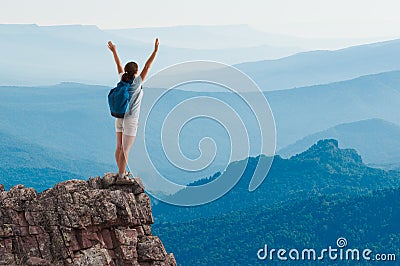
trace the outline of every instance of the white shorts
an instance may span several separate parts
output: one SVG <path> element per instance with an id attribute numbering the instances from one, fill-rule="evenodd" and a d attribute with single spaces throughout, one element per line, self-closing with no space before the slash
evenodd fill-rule
<path id="1" fill-rule="evenodd" d="M 132 136 L 136 136 L 138 125 L 138 119 L 137 117 L 127 116 L 124 118 L 116 118 L 115 124 L 116 132 L 121 132 L 125 135 Z"/>

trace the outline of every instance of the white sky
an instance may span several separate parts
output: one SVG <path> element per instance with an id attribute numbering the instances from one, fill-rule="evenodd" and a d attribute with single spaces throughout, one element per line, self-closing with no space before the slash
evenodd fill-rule
<path id="1" fill-rule="evenodd" d="M 396 38 L 400 37 L 400 0 L 268 0 L 248 0 L 244 1 L 228 0 L 159 0 L 155 1 L 145 0 L 140 1 L 130 0 L 70 0 L 66 1 L 56 0 L 0 0 L 0 23 L 15 23 L 47 25 L 74 24 L 85 24 L 96 25 L 103 29 L 157 26 L 186 25 L 212 25 L 235 24 L 247 24 L 267 32 L 309 37 L 337 38 L 362 37 L 391 37 Z"/>

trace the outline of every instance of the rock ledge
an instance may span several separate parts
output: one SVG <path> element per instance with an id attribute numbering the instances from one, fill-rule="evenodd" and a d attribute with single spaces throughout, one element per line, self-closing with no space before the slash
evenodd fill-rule
<path id="1" fill-rule="evenodd" d="M 152 236 L 151 227 L 153 220 L 150 199 L 145 192 L 140 178 L 135 178 L 128 184 L 116 184 L 112 173 L 107 173 L 102 178 L 98 177 L 91 178 L 87 181 L 81 180 L 71 180 L 59 183 L 53 187 L 40 193 L 31 188 L 26 188 L 22 185 L 13 186 L 9 191 L 4 191 L 4 187 L 0 184 L 0 265 L 160 265 L 177 265 L 173 254 L 167 254 L 161 240 L 156 236 Z"/>

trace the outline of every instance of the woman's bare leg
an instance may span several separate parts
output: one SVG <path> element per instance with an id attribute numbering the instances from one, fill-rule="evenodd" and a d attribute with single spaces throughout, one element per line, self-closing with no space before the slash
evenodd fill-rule
<path id="1" fill-rule="evenodd" d="M 116 132 L 116 146 L 115 157 L 118 169 L 118 173 L 120 169 L 120 155 L 122 151 L 122 132 Z"/>
<path id="2" fill-rule="evenodd" d="M 122 149 L 120 153 L 119 154 L 118 166 L 119 168 L 119 174 L 122 175 L 125 173 L 126 168 L 130 151 L 135 139 L 135 136 L 122 135 Z"/>

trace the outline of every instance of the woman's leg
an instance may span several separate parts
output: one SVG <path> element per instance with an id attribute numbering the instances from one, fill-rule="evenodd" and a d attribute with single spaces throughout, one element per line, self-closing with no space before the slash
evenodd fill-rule
<path id="1" fill-rule="evenodd" d="M 135 139 L 135 136 L 124 135 L 123 133 L 122 138 L 122 151 L 120 152 L 119 161 L 119 174 L 122 175 L 125 173 L 126 168 L 130 151 Z"/>
<path id="2" fill-rule="evenodd" d="M 118 168 L 118 172 L 120 172 L 120 167 L 121 169 L 120 162 L 120 157 L 123 149 L 122 146 L 122 132 L 116 132 L 116 146 L 115 157 Z"/>

